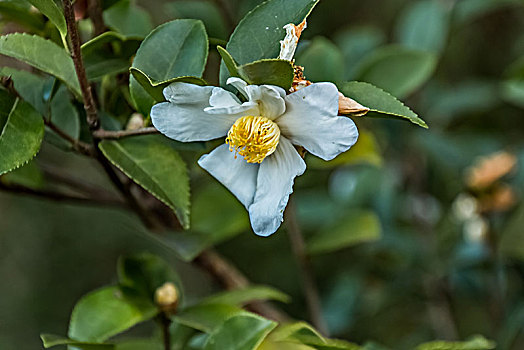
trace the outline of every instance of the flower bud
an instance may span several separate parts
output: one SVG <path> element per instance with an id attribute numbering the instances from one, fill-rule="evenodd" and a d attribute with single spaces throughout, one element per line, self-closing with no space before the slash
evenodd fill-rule
<path id="1" fill-rule="evenodd" d="M 173 314 L 176 310 L 178 305 L 178 292 L 174 284 L 170 282 L 167 282 L 155 290 L 155 302 L 160 308 L 164 312 Z"/>

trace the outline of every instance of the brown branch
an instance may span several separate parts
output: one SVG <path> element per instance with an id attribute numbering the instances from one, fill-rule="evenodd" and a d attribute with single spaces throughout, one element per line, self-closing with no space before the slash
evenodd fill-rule
<path id="1" fill-rule="evenodd" d="M 80 39 L 71 0 L 63 0 L 64 8 L 64 13 L 68 30 L 68 35 L 71 47 L 71 56 L 73 60 L 75 69 L 79 82 L 84 103 L 84 107 L 87 115 L 87 121 L 91 130 L 95 130 L 100 127 L 100 123 L 97 112 L 95 103 L 89 82 L 88 81 L 81 53 L 81 46 Z"/>
<path id="2" fill-rule="evenodd" d="M 109 130 L 100 129 L 93 132 L 93 136 L 99 139 L 120 139 L 125 137 L 141 135 L 156 134 L 160 133 L 156 128 L 152 127 L 143 128 L 134 130 L 107 131 Z"/>
<path id="3" fill-rule="evenodd" d="M 90 145 L 74 138 L 69 135 L 49 120 L 44 118 L 44 122 L 46 126 L 47 126 L 53 131 L 60 137 L 66 141 L 71 144 L 72 148 L 76 151 L 84 155 L 91 157 L 95 157 L 95 152 L 94 148 Z"/>
<path id="4" fill-rule="evenodd" d="M 296 216 L 294 204 L 291 198 L 290 199 L 285 214 L 286 225 L 293 253 L 298 264 L 307 306 L 311 322 L 315 328 L 323 334 L 327 336 L 328 332 L 327 326 L 322 315 L 321 304 L 318 290 L 310 261 L 306 251 L 305 241 L 304 240 Z"/>
<path id="5" fill-rule="evenodd" d="M 127 207 L 126 203 L 119 199 L 87 197 L 67 194 L 48 190 L 38 190 L 16 184 L 6 184 L 0 181 L 0 190 L 7 192 L 37 197 L 60 202 L 68 202 L 89 205 L 101 205 L 121 207 Z"/>
<path id="6" fill-rule="evenodd" d="M 106 29 L 99 0 L 87 0 L 87 10 L 88 14 L 93 24 L 94 30 L 94 36 L 97 36 L 103 33 Z"/>

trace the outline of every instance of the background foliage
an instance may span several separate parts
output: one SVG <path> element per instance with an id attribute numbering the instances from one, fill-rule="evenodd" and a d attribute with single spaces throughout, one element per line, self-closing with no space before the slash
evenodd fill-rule
<path id="1" fill-rule="evenodd" d="M 294 200 L 319 287 L 323 311 L 330 335 L 375 349 L 407 349 L 435 339 L 464 340 L 479 333 L 496 342 L 499 350 L 524 348 L 524 205 L 521 200 L 524 181 L 524 5 L 520 0 L 396 0 L 384 1 L 322 0 L 311 14 L 295 59 L 311 81 L 334 81 L 346 95 L 367 97 L 366 84 L 344 83 L 355 79 L 378 86 L 404 102 L 430 125 L 429 131 L 392 119 L 354 118 L 362 135 L 354 149 L 327 163 L 307 156 L 308 171 L 296 180 Z M 0 183 L 7 193 L 0 192 L 0 348 L 41 348 L 40 332 L 60 334 L 86 342 L 104 341 L 135 323 L 153 317 L 152 293 L 128 284 L 137 276 L 121 267 L 129 258 L 150 264 L 183 287 L 183 308 L 172 331 L 174 339 L 191 339 L 189 349 L 202 349 L 204 339 L 188 328 L 211 334 L 205 349 L 226 349 L 222 341 L 240 333 L 248 343 L 272 332 L 265 349 L 277 348 L 273 343 L 290 337 L 308 345 L 291 349 L 323 348 L 314 344 L 315 333 L 305 326 L 276 332 L 274 323 L 243 312 L 235 305 L 251 299 L 273 299 L 294 318 L 308 320 L 304 299 L 285 226 L 271 238 L 258 238 L 251 232 L 246 212 L 228 192 L 195 164 L 199 156 L 213 147 L 213 143 L 178 144 L 154 135 L 103 141 L 100 148 L 106 157 L 126 173 L 132 168 L 134 180 L 174 211 L 182 226 L 192 228 L 155 236 L 146 231 L 135 215 L 113 203 L 116 192 L 95 161 L 74 154 L 69 145 L 38 117 L 42 114 L 73 138 L 90 141 L 74 68 L 62 46 L 67 31 L 59 6 L 50 1 L 4 1 L 0 1 L 2 33 L 25 32 L 0 39 L 0 76 L 10 76 L 21 100 L 0 89 L 0 126 Z M 176 78 L 202 84 L 200 77 L 218 86 L 220 57 L 215 46 L 224 46 L 237 23 L 259 0 L 188 1 L 104 1 L 103 19 L 111 31 L 92 40 L 93 26 L 89 20 L 80 21 L 86 69 L 101 102 L 102 124 L 107 131 L 124 128 L 135 111 L 146 115 L 164 85 Z M 208 304 L 203 298 L 221 290 L 211 277 L 187 262 L 212 245 L 233 262 L 256 284 L 269 285 L 289 295 L 290 300 L 272 288 Z M 71 316 L 72 327 L 68 328 L 71 312 L 99 299 L 110 300 L 116 293 L 108 284 L 125 286 L 142 296 L 132 295 L 124 302 L 115 296 L 110 308 L 124 319 L 113 328 L 84 330 L 81 316 Z M 10 193 L 19 186 L 40 191 L 60 190 L 72 195 L 102 189 L 107 207 L 58 203 Z M 152 323 L 144 323 L 115 338 L 128 343 L 122 349 L 157 348 L 157 333 Z M 428 343 L 419 349 L 491 349 L 480 337 L 465 344 Z M 240 66 L 260 57 L 241 56 L 234 41 L 226 47 Z M 57 184 L 63 175 L 78 177 L 87 188 Z M 482 162 L 483 157 L 505 151 L 512 155 L 504 162 Z M 4 150 L 10 139 L 29 140 L 15 153 Z M 163 50 L 174 65 L 159 64 L 151 50 Z M 136 194 L 162 211 L 164 207 L 136 187 Z M 165 154 L 166 164 L 151 162 L 150 154 Z M 500 176 L 492 175 L 510 162 L 516 164 Z M 158 187 L 158 183 L 170 175 L 179 180 Z M 164 258 L 169 266 L 151 255 L 132 255 L 146 251 Z M 199 308 L 212 304 L 203 314 L 216 318 L 199 318 Z M 128 341 L 153 334 L 153 341 Z M 60 338 L 47 338 L 48 344 L 68 341 Z M 391 114 L 402 105 L 387 105 Z M 154 28 L 159 35 L 145 39 Z M 236 316 L 221 324 L 225 314 Z M 103 318 L 104 308 L 93 313 Z M 21 127 L 31 133 L 16 134 Z M 479 185 L 478 177 L 489 179 Z M 29 10 L 30 3 L 41 10 Z M 380 112 L 384 103 L 373 108 Z"/>

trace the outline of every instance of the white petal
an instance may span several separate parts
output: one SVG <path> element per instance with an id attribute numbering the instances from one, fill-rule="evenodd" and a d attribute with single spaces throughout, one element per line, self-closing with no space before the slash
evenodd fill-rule
<path id="1" fill-rule="evenodd" d="M 228 130 L 233 124 L 237 118 L 237 116 L 226 113 L 211 115 L 205 112 L 204 109 L 209 106 L 209 101 L 213 91 L 216 88 L 208 86 L 199 86 L 191 84 L 178 82 L 170 85 L 164 89 L 164 95 L 169 102 L 159 103 L 152 107 L 151 114 L 152 123 L 160 132 L 173 139 L 184 142 L 212 140 L 226 135 Z"/>
<path id="2" fill-rule="evenodd" d="M 214 87 L 211 96 L 209 100 L 209 105 L 213 107 L 229 107 L 242 104 L 241 103 L 238 98 L 231 92 L 226 90 L 219 87 Z"/>
<path id="3" fill-rule="evenodd" d="M 204 109 L 205 112 L 212 115 L 220 115 L 225 114 L 230 115 L 235 117 L 235 119 L 243 116 L 250 115 L 259 115 L 259 107 L 257 103 L 251 102 L 249 101 L 242 104 L 220 107 L 208 107 Z"/>
<path id="4" fill-rule="evenodd" d="M 227 85 L 230 85 L 234 87 L 247 99 L 248 99 L 248 95 L 246 91 L 247 82 L 237 77 L 230 77 L 226 82 Z"/>
<path id="5" fill-rule="evenodd" d="M 247 209 L 253 202 L 256 186 L 256 180 L 260 164 L 247 163 L 240 155 L 235 158 L 235 153 L 229 151 L 229 147 L 226 143 L 212 150 L 211 153 L 204 155 L 199 159 L 198 164 L 207 171 L 233 193 L 237 198 Z"/>
<path id="6" fill-rule="evenodd" d="M 286 106 L 284 99 L 285 95 L 285 90 L 277 86 L 265 85 L 248 85 L 245 89 L 248 95 L 249 101 L 258 103 L 261 116 L 274 120 L 285 112 Z"/>
<path id="7" fill-rule="evenodd" d="M 249 208 L 249 212 L 252 228 L 257 235 L 264 236 L 269 236 L 277 230 L 283 220 L 283 213 L 288 201 L 290 195 L 293 191 L 293 183 L 295 177 L 301 175 L 305 171 L 306 167 L 305 163 L 289 140 L 282 136 L 276 151 L 270 156 L 262 161 L 258 174 L 256 191 L 253 204 Z"/>
<path id="8" fill-rule="evenodd" d="M 331 160 L 339 154 L 348 150 L 355 144 L 358 138 L 358 131 L 353 121 L 346 117 L 338 116 L 338 103 L 339 97 L 338 90 L 334 84 L 328 83 L 316 83 L 301 89 L 296 92 L 286 96 L 286 113 L 276 120 L 282 134 L 289 138 L 294 144 L 302 146 L 311 153 L 325 160 Z"/>

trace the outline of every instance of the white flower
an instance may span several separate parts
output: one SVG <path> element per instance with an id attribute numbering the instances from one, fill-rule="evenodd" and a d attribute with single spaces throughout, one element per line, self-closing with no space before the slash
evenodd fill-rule
<path id="1" fill-rule="evenodd" d="M 358 132 L 353 120 L 338 115 L 339 94 L 336 86 L 330 83 L 315 83 L 287 96 L 281 87 L 266 85 L 250 85 L 238 78 L 229 78 L 227 83 L 235 87 L 248 101 L 243 103 L 232 93 L 219 87 L 201 86 L 178 82 L 163 89 L 167 102 L 156 104 L 151 111 L 152 124 L 162 133 L 171 138 L 181 142 L 204 141 L 225 137 L 225 143 L 199 159 L 199 164 L 233 193 L 249 212 L 252 228 L 257 235 L 268 236 L 276 231 L 283 220 L 283 213 L 293 186 L 294 178 L 305 172 L 306 164 L 293 145 L 301 146 L 314 155 L 329 161 L 348 149 L 357 142 Z"/>

